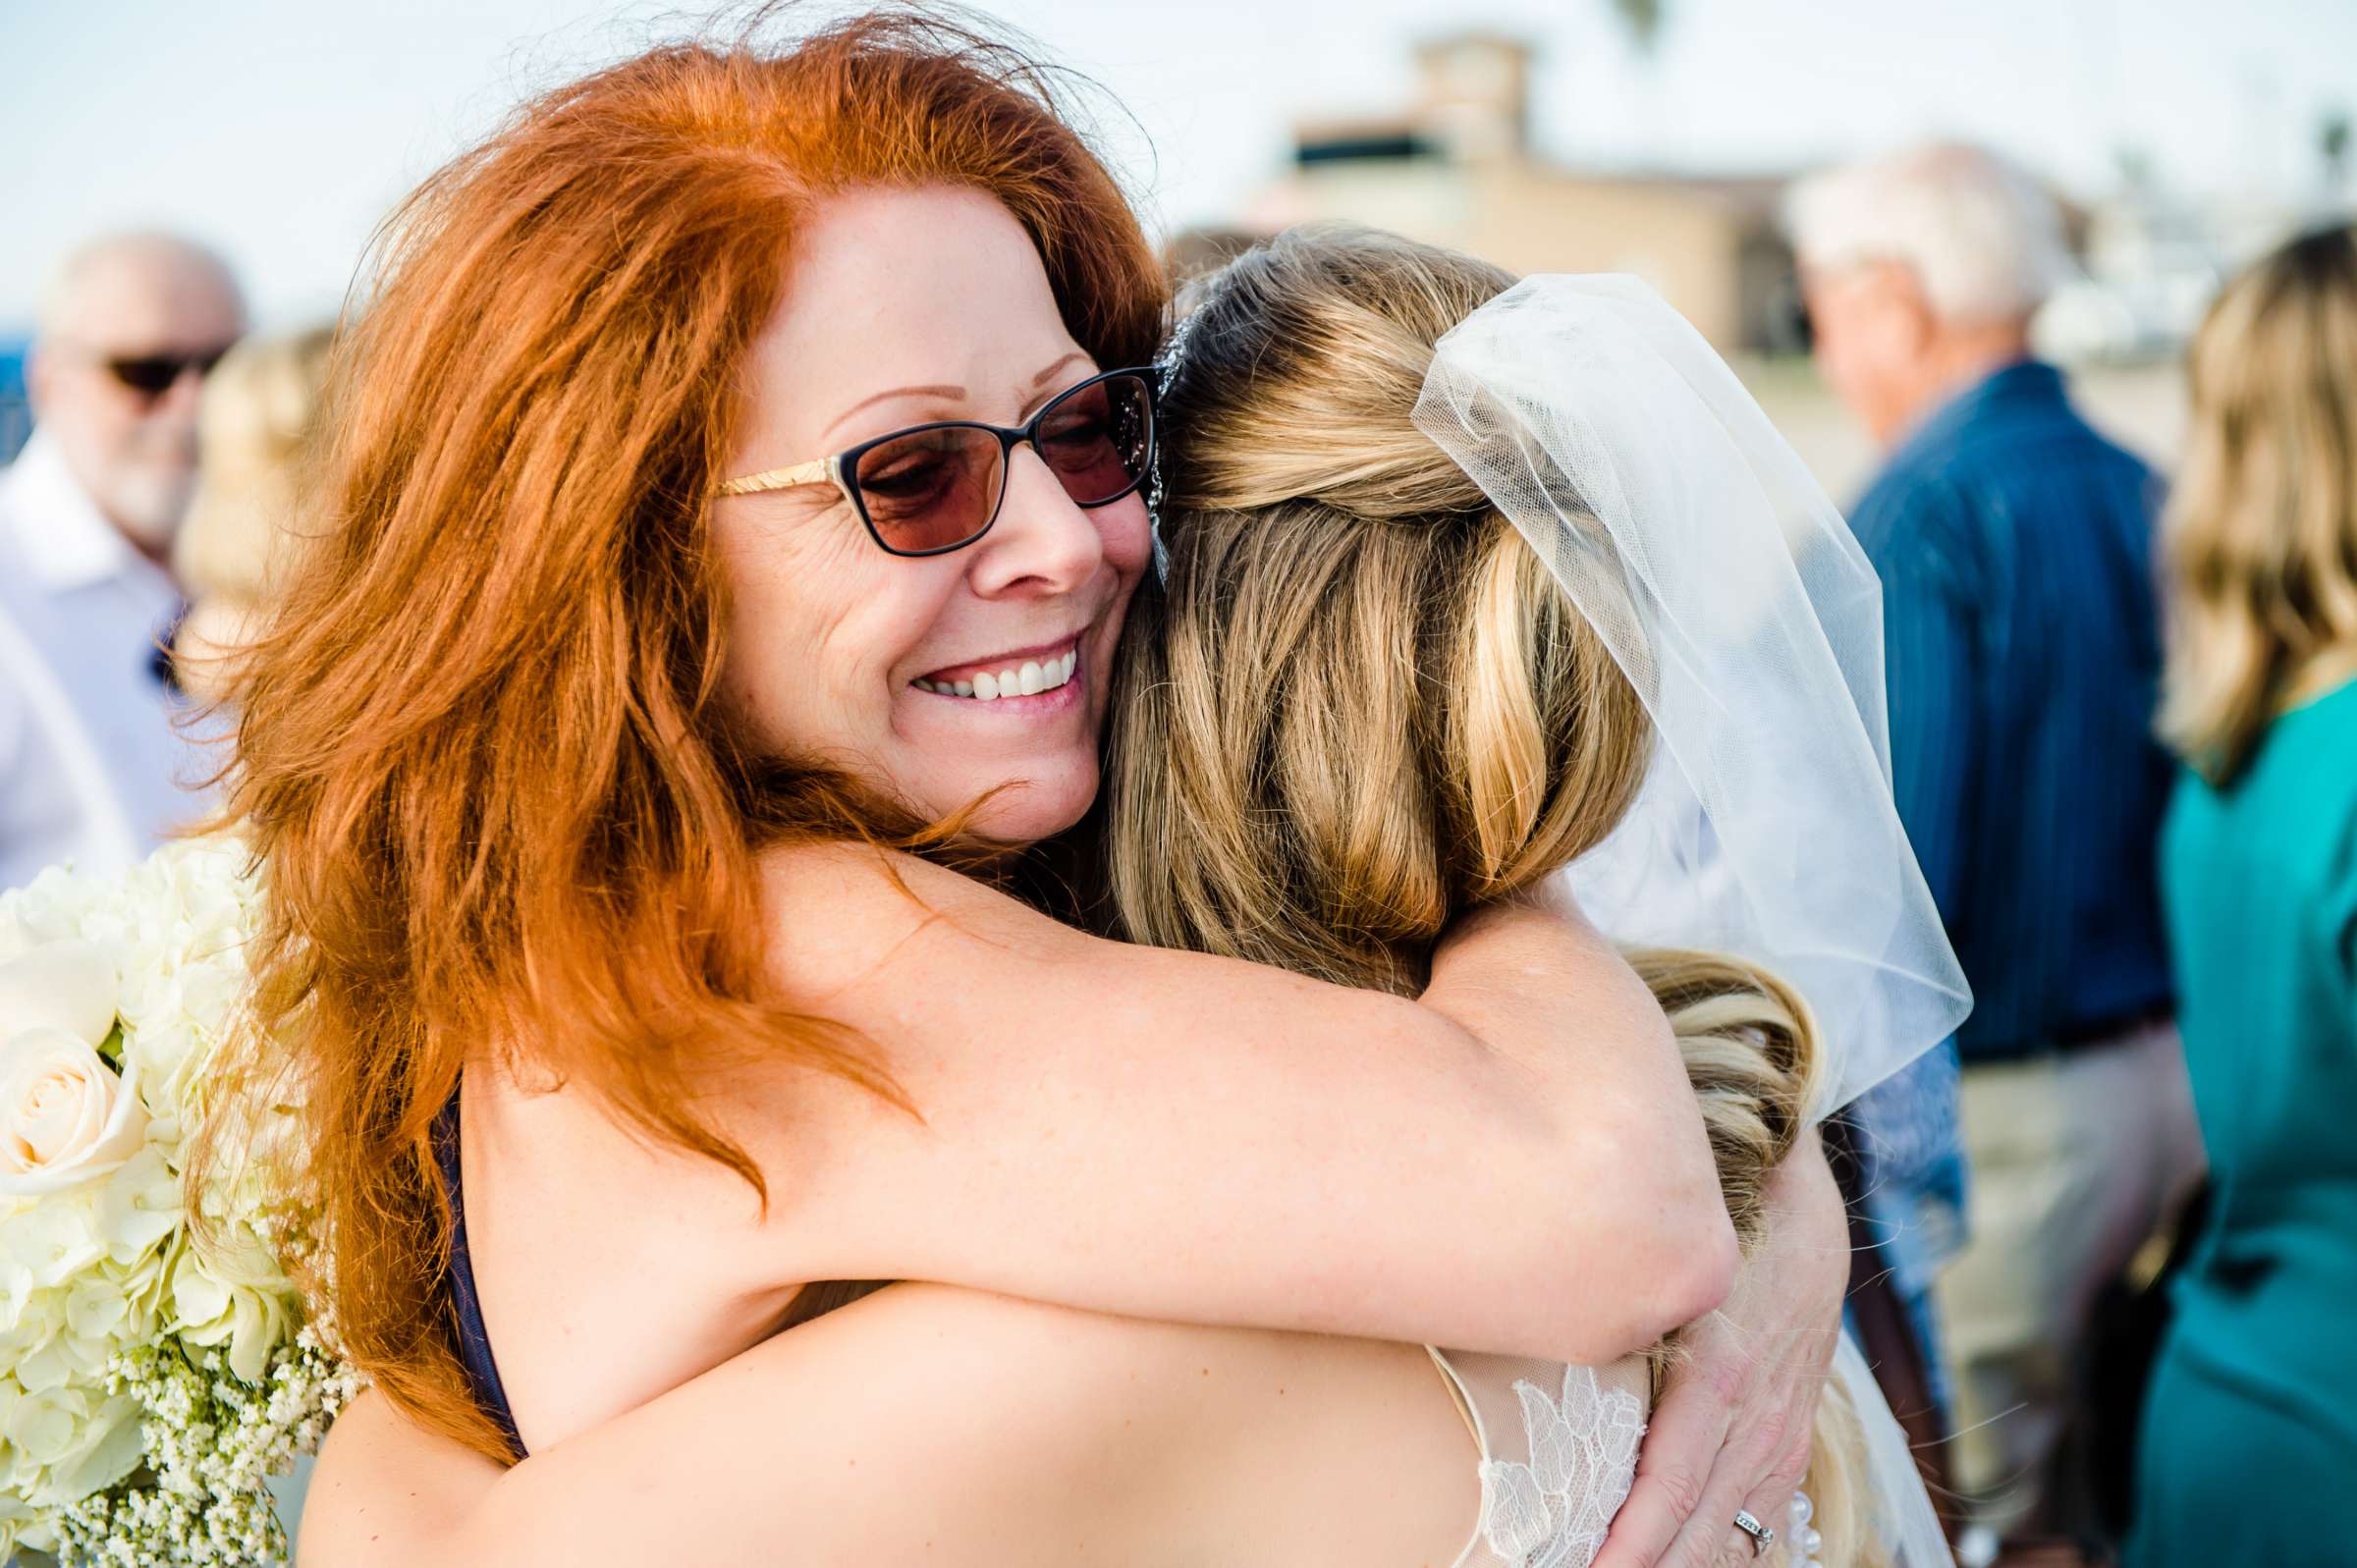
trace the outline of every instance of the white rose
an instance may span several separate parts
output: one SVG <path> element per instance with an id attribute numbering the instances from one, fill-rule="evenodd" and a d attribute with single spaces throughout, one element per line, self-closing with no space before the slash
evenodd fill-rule
<path id="1" fill-rule="evenodd" d="M 126 1056 L 127 1077 L 118 1075 L 86 1041 L 56 1026 L 40 1025 L 15 1034 L 0 1047 L 0 1194 L 29 1198 L 62 1191 L 108 1175 L 141 1147 L 149 1116 L 137 1091 L 137 1059 Z"/>
<path id="2" fill-rule="evenodd" d="M 82 940 L 45 942 L 0 964 L 0 1039 L 39 1027 L 55 1028 L 96 1047 L 104 1041 L 114 1025 L 120 987 L 115 962 L 104 948 Z"/>

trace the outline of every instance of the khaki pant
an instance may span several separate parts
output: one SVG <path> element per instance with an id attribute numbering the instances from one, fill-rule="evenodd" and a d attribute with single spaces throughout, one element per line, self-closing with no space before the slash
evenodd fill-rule
<path id="1" fill-rule="evenodd" d="M 1963 1068 L 1960 1124 L 1970 1162 L 1969 1241 L 1934 1286 L 1949 1366 L 1957 1436 L 1951 1447 L 1954 1481 L 1973 1523 L 2005 1538 L 2031 1521 L 2041 1503 L 2048 1465 L 2073 1405 L 2082 1336 L 2095 1297 L 2179 1207 L 2204 1167 L 2180 1043 L 2174 1027 L 2165 1022 L 2052 1056 Z"/>

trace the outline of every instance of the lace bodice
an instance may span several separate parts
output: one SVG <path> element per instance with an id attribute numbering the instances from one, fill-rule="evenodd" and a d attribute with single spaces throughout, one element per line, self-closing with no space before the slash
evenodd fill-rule
<path id="1" fill-rule="evenodd" d="M 1431 1356 L 1456 1394 L 1479 1452 L 1480 1517 L 1455 1568 L 1587 1568 L 1601 1548 L 1611 1522 L 1630 1490 L 1649 1405 L 1650 1374 L 1644 1359 L 1635 1356 L 1602 1369 L 1435 1350 Z"/>

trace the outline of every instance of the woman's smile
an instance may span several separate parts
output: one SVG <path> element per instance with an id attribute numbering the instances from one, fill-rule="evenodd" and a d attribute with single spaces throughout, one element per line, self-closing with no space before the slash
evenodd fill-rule
<path id="1" fill-rule="evenodd" d="M 1059 640 L 996 654 L 985 659 L 943 667 L 910 682 L 918 691 L 959 701 L 986 703 L 1010 702 L 1015 705 L 1011 711 L 1047 712 L 1051 708 L 1026 699 L 1062 697 L 1067 704 L 1076 697 L 1080 634 L 1070 634 Z"/>

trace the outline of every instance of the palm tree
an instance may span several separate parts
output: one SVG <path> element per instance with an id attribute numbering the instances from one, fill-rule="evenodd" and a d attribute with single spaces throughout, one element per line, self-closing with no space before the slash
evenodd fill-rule
<path id="1" fill-rule="evenodd" d="M 1657 45 L 1665 18 L 1666 0 L 1610 0 L 1612 10 L 1625 30 L 1632 46 L 1639 54 L 1650 55 Z"/>

